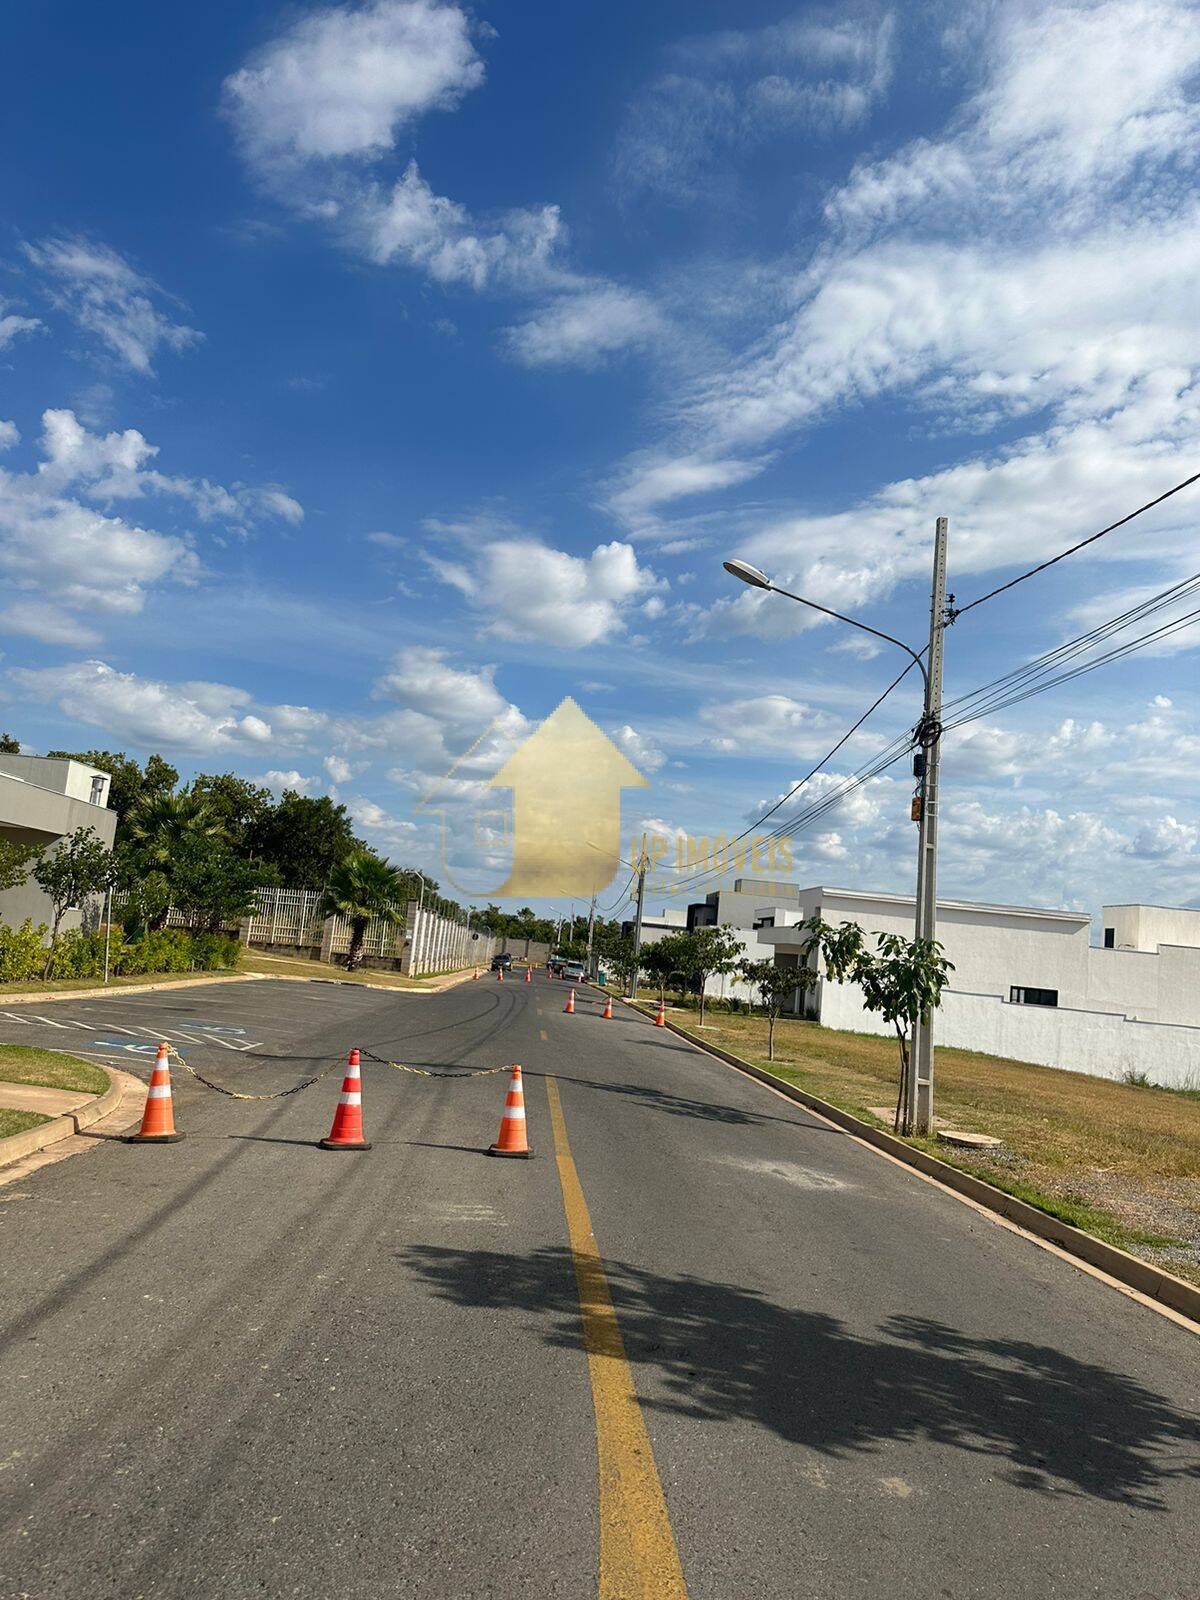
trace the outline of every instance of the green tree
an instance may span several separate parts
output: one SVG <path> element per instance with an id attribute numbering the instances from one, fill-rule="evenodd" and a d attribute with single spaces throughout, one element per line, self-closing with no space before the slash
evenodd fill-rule
<path id="1" fill-rule="evenodd" d="M 278 876 L 271 866 L 242 857 L 219 836 L 197 833 L 183 840 L 172 861 L 170 872 L 170 903 L 189 917 L 191 923 L 213 933 L 252 914 L 255 908 L 258 888 L 278 882 Z"/>
<path id="2" fill-rule="evenodd" d="M 725 975 L 733 972 L 743 951 L 740 941 L 727 925 L 699 927 L 689 936 L 695 941 L 692 972 L 699 984 L 700 1005 L 699 1024 L 704 1025 L 706 993 L 705 986 L 710 977 Z"/>
<path id="3" fill-rule="evenodd" d="M 63 838 L 43 853 L 33 867 L 32 876 L 51 900 L 53 911 L 50 948 L 44 973 L 48 973 L 53 956 L 53 944 L 66 911 L 81 905 L 88 895 L 106 890 L 114 879 L 114 862 L 110 851 L 91 827 L 81 827 Z"/>
<path id="4" fill-rule="evenodd" d="M 863 929 L 853 922 L 832 926 L 815 917 L 803 925 L 810 935 L 801 950 L 801 959 L 807 962 L 812 953 L 820 953 L 831 980 L 858 984 L 866 1009 L 881 1016 L 896 1031 L 900 1060 L 900 1079 L 894 1125 L 899 1130 L 911 1066 L 908 1040 L 915 1024 L 939 1005 L 943 989 L 954 968 L 937 941 L 907 939 L 892 933 L 875 933 L 875 950 L 869 949 Z"/>
<path id="5" fill-rule="evenodd" d="M 5 731 L 0 737 L 0 753 L 11 754 L 21 754 L 20 740 Z"/>
<path id="6" fill-rule="evenodd" d="M 354 834 L 345 806 L 335 803 L 327 796 L 311 798 L 286 790 L 278 804 L 248 830 L 247 847 L 252 854 L 275 867 L 285 885 L 296 888 L 322 888 L 330 878 L 334 868 L 355 852 L 366 848 Z"/>
<path id="7" fill-rule="evenodd" d="M 672 976 L 681 976 L 680 990 L 688 990 L 695 975 L 696 948 L 694 935 L 682 928 L 642 947 L 642 968 L 650 979 L 659 985 L 660 999 L 665 999 L 665 992 Z"/>
<path id="8" fill-rule="evenodd" d="M 623 982 L 628 990 L 634 973 L 640 969 L 639 957 L 634 953 L 633 941 L 631 937 L 624 935 L 608 942 L 604 954 L 605 963 Z"/>
<path id="9" fill-rule="evenodd" d="M 806 988 L 817 979 L 815 971 L 806 967 L 780 967 L 772 960 L 753 960 L 745 959 L 738 964 L 738 974 L 759 996 L 768 1020 L 768 1059 L 774 1061 L 773 1047 L 774 1027 L 784 1004 L 798 987 Z"/>
<path id="10" fill-rule="evenodd" d="M 189 785 L 189 793 L 202 802 L 209 816 L 218 821 L 225 836 L 233 848 L 244 854 L 250 854 L 249 842 L 256 829 L 260 829 L 268 814 L 275 808 L 271 790 L 230 773 L 217 775 L 198 774 Z"/>
<path id="11" fill-rule="evenodd" d="M 387 861 L 364 848 L 345 857 L 332 868 L 322 901 L 322 915 L 339 915 L 351 923 L 351 941 L 346 970 L 355 970 L 361 962 L 366 929 L 371 920 L 378 919 L 395 925 L 404 919 L 406 898 L 402 879 Z"/>
<path id="12" fill-rule="evenodd" d="M 17 887 L 26 881 L 30 873 L 32 863 L 41 854 L 41 847 L 0 838 L 0 892 Z"/>

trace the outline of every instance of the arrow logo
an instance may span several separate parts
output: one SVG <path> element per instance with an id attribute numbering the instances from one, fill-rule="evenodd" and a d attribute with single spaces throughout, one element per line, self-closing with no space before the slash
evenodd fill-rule
<path id="1" fill-rule="evenodd" d="M 623 787 L 648 787 L 648 781 L 608 736 L 568 696 L 484 784 L 487 788 L 511 790 L 513 856 L 508 880 L 489 893 L 530 897 L 568 896 L 586 897 L 599 892 L 611 881 L 621 865 L 620 798 Z"/>

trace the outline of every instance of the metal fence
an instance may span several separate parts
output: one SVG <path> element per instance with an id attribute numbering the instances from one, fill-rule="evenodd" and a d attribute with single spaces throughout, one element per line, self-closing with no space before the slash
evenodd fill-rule
<path id="1" fill-rule="evenodd" d="M 255 913 L 244 926 L 243 939 L 248 944 L 280 944 L 300 946 L 321 946 L 323 921 L 319 913 L 321 891 L 309 889 L 296 889 L 268 887 L 257 890 L 257 905 Z"/>

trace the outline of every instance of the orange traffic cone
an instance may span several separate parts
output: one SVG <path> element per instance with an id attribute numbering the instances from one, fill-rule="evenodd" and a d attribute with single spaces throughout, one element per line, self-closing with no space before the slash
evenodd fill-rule
<path id="1" fill-rule="evenodd" d="M 612 995 L 606 996 L 606 1003 L 605 1008 L 602 1014 L 602 1019 L 607 1020 L 612 1018 L 613 1014 L 613 1008 Z"/>
<path id="2" fill-rule="evenodd" d="M 522 1071 L 520 1065 L 514 1065 L 503 1112 L 497 1142 L 490 1147 L 488 1153 L 494 1156 L 529 1159 L 534 1154 L 528 1143 L 522 1081 Z"/>
<path id="3" fill-rule="evenodd" d="M 175 1130 L 169 1067 L 169 1045 L 160 1041 L 151 1078 L 142 1121 L 138 1133 L 129 1136 L 129 1142 L 148 1142 L 163 1143 L 179 1141 L 185 1136 Z"/>
<path id="4" fill-rule="evenodd" d="M 660 997 L 658 1011 L 655 1020 L 655 1025 L 661 1027 L 665 1027 L 665 1004 L 663 998 Z"/>
<path id="5" fill-rule="evenodd" d="M 499 982 L 504 982 L 504 971 L 503 967 L 497 968 L 497 978 Z"/>
<path id="6" fill-rule="evenodd" d="M 371 1149 L 370 1143 L 364 1137 L 361 1097 L 360 1050 L 354 1047 L 349 1053 L 348 1064 L 331 1131 L 328 1137 L 320 1141 L 320 1147 L 328 1149 Z"/>
<path id="7" fill-rule="evenodd" d="M 479 972 L 478 967 L 475 967 L 473 973 L 473 981 L 478 980 L 479 976 Z"/>
<path id="8" fill-rule="evenodd" d="M 524 980 L 527 984 L 531 982 L 531 969 L 527 966 L 525 970 Z"/>
<path id="9" fill-rule="evenodd" d="M 570 990 L 564 1010 L 564 1014 L 574 1014 L 575 1010 L 575 991 L 573 986 Z"/>

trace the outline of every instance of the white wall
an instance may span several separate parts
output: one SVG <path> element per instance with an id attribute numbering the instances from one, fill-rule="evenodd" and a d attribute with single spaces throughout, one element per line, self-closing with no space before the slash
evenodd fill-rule
<path id="1" fill-rule="evenodd" d="M 1200 947 L 1200 910 L 1137 904 L 1103 907 L 1102 927 L 1114 929 L 1114 945 L 1117 950 L 1154 952 L 1162 945 Z"/>

